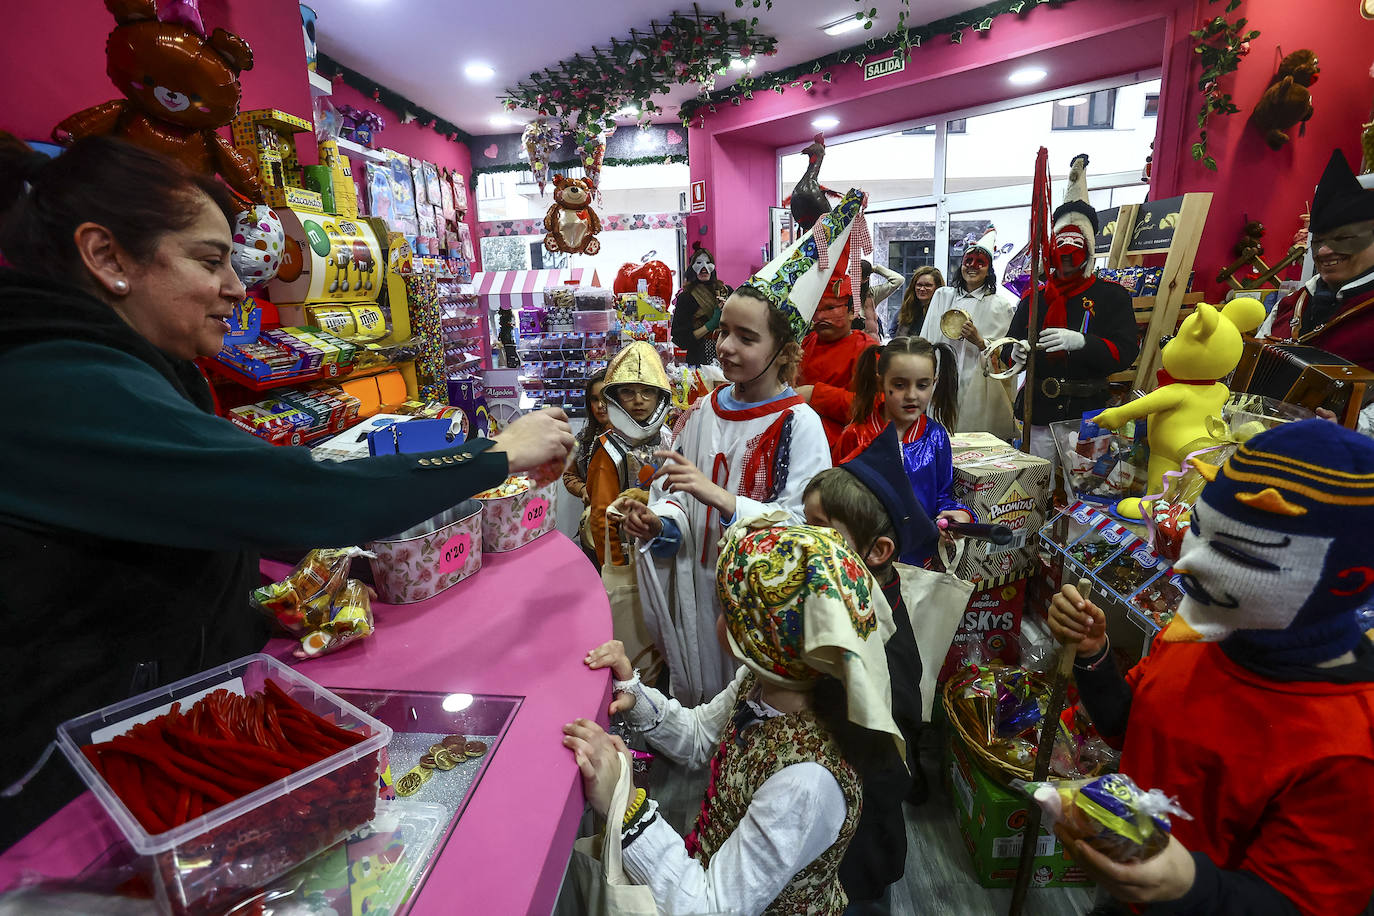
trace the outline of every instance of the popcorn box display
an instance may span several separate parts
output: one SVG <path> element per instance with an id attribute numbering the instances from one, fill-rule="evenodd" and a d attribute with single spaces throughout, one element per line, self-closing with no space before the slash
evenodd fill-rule
<path id="1" fill-rule="evenodd" d="M 374 582 L 380 599 L 390 604 L 408 604 L 431 598 L 473 575 L 481 569 L 483 548 L 483 502 L 470 499 L 393 537 L 371 542 L 365 547 L 377 556 L 370 561 Z"/>
<path id="2" fill-rule="evenodd" d="M 979 540 L 971 540 L 955 573 L 962 578 L 976 582 L 1015 574 L 1024 575 L 1031 562 L 1035 534 L 1044 522 L 1051 468 L 1050 462 L 1015 450 L 989 433 L 952 437 L 955 497 L 970 508 L 980 523 L 1001 524 L 1012 529 L 1014 536 L 1009 544 L 1002 546 Z M 979 436 L 987 436 L 992 442 L 983 441 Z"/>
<path id="3" fill-rule="evenodd" d="M 972 756 L 957 738 L 951 738 L 946 776 L 960 831 L 971 858 L 976 879 L 983 887 L 1010 887 L 1014 882 L 1031 799 L 1023 793 L 1017 793 L 999 784 L 973 761 Z M 1032 887 L 1083 886 L 1091 883 L 1086 874 L 1068 855 L 1050 828 L 1046 819 L 1036 840 L 1036 852 L 1031 883 Z"/>
<path id="4" fill-rule="evenodd" d="M 257 653 L 60 724 L 56 743 L 131 846 L 152 888 L 159 911 L 175 913 L 219 912 L 338 842 L 374 818 L 390 728 L 272 657 Z M 261 692 L 269 678 L 309 711 L 329 719 L 343 729 L 368 736 L 359 743 L 162 833 L 150 835 L 84 754 L 81 747 L 126 733 L 136 722 L 148 721 L 177 702 L 187 704 L 220 687 L 242 695 Z"/>
<path id="5" fill-rule="evenodd" d="M 538 488 L 525 475 L 514 475 L 499 486 L 475 495 L 483 503 L 482 522 L 483 549 L 488 552 L 503 552 L 516 549 L 553 530 L 556 517 L 556 488 L 561 485 L 557 480 Z"/>
<path id="6" fill-rule="evenodd" d="M 1015 665 L 1020 660 L 1019 637 L 1022 618 L 1026 603 L 1027 580 L 1023 573 L 1013 573 L 994 580 L 981 582 L 981 587 L 973 592 L 959 625 L 938 679 L 944 681 L 968 661 L 990 662 L 996 660 Z"/>

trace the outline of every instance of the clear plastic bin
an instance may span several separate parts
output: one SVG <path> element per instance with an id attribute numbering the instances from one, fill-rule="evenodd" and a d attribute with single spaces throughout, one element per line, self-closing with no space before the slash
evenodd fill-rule
<path id="1" fill-rule="evenodd" d="M 378 800 L 378 780 L 384 768 L 384 752 L 392 736 L 391 728 L 270 656 L 257 653 L 60 724 L 56 733 L 60 749 L 141 858 L 160 910 L 176 914 L 218 912 L 346 837 L 374 817 Z M 150 836 L 80 751 L 82 746 L 120 734 L 137 722 L 150 720 L 177 701 L 189 703 L 220 686 L 244 694 L 260 692 L 269 676 L 304 707 L 346 729 L 368 735 L 362 742 L 168 831 Z"/>

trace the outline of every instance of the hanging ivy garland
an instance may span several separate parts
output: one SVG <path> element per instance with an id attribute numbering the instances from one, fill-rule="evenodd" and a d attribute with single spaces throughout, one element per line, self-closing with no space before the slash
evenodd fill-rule
<path id="1" fill-rule="evenodd" d="M 1243 17 L 1231 23 L 1224 14 L 1213 18 L 1188 34 L 1198 42 L 1193 51 L 1199 56 L 1203 68 L 1197 86 L 1203 97 L 1203 105 L 1197 116 L 1198 140 L 1192 144 L 1191 153 L 1193 159 L 1212 171 L 1218 170 L 1215 160 L 1208 152 L 1208 133 L 1205 125 L 1213 114 L 1233 114 L 1239 112 L 1230 93 L 1224 92 L 1219 88 L 1219 80 L 1238 69 L 1240 60 L 1249 53 L 1251 41 L 1261 35 L 1258 30 L 1244 31 L 1248 20 Z M 1223 13 L 1228 15 L 1240 6 L 1241 0 L 1228 0 Z"/>
<path id="2" fill-rule="evenodd" d="M 372 79 L 339 63 L 320 51 L 317 58 L 317 72 L 331 80 L 339 80 L 396 114 L 400 123 L 418 122 L 451 141 L 460 141 L 469 145 L 474 137 L 456 125 L 438 116 L 400 94 L 378 84 Z"/>
<path id="3" fill-rule="evenodd" d="M 861 65 L 870 57 L 891 51 L 903 58 L 933 39 L 946 38 L 953 44 L 962 44 L 967 32 L 988 33 L 997 17 L 1005 15 L 1023 15 L 1042 5 L 1058 8 L 1073 0 L 999 0 L 962 13 L 913 28 L 903 28 L 909 17 L 906 0 L 899 0 L 898 27 L 885 35 L 872 38 L 865 42 L 785 69 L 742 78 L 732 86 L 685 102 L 679 111 L 684 126 L 689 126 L 693 118 L 707 111 L 714 112 L 717 105 L 728 102 L 733 105 L 752 98 L 754 92 L 771 90 L 780 94 L 790 89 L 812 92 L 817 81 L 828 83 L 833 80 L 832 67 L 852 63 Z M 869 6 L 866 10 L 856 12 L 856 17 L 865 21 L 865 28 L 871 28 L 878 7 Z M 771 10 L 771 0 L 736 0 L 737 6 L 766 4 Z"/>
<path id="4" fill-rule="evenodd" d="M 608 49 L 593 47 L 588 54 L 578 54 L 530 76 L 504 92 L 503 101 L 508 110 L 524 109 L 558 119 L 564 132 L 576 135 L 578 147 L 584 149 L 604 131 L 615 128 L 615 113 L 628 106 L 636 108 L 642 125 L 664 110 L 652 100 L 676 86 L 695 82 L 708 92 L 717 77 L 733 60 L 774 54 L 777 40 L 756 30 L 758 19 L 729 19 L 723 14 L 704 14 L 694 5 L 691 13 L 674 13 L 666 23 L 652 22 L 647 31 L 631 29 L 628 39 L 612 39 Z"/>

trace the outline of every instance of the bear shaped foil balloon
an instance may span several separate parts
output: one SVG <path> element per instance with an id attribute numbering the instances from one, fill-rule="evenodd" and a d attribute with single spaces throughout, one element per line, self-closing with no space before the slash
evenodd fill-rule
<path id="1" fill-rule="evenodd" d="M 544 222 L 546 233 L 543 244 L 551 252 L 560 251 L 571 254 L 584 253 L 592 256 L 600 252 L 600 241 L 594 237 L 601 231 L 601 223 L 591 204 L 595 188 L 589 180 L 581 178 L 570 179 L 557 174 L 554 178 L 554 203 L 549 206 Z"/>
<path id="2" fill-rule="evenodd" d="M 1147 437 L 1150 448 L 1147 494 L 1157 495 L 1163 492 L 1162 478 L 1166 471 L 1178 471 L 1184 458 L 1208 440 L 1207 418 L 1218 417 L 1231 392 L 1220 380 L 1233 371 L 1243 353 L 1243 334 L 1255 331 L 1266 317 L 1263 304 L 1251 297 L 1233 299 L 1221 309 L 1202 302 L 1181 324 L 1177 335 L 1167 341 L 1160 352 L 1164 369 L 1159 372 L 1158 387 L 1144 396 L 1104 411 L 1091 420 L 1104 429 L 1118 429 L 1128 421 L 1149 416 Z M 1141 519 L 1143 512 L 1140 499 L 1131 498 L 1118 502 L 1117 511 L 1126 518 Z"/>
<path id="3" fill-rule="evenodd" d="M 160 21 L 155 0 L 104 0 L 117 24 L 107 39 L 107 74 L 125 98 L 111 100 L 71 115 L 53 129 L 53 139 L 61 144 L 94 135 L 111 135 L 167 155 L 196 172 L 221 175 L 233 190 L 254 203 L 264 203 L 263 192 L 253 164 L 215 131 L 237 116 L 240 98 L 239 73 L 253 67 L 251 47 L 240 37 L 218 28 L 207 37 L 198 16 L 182 13 Z M 179 8 L 194 6 L 183 2 Z"/>

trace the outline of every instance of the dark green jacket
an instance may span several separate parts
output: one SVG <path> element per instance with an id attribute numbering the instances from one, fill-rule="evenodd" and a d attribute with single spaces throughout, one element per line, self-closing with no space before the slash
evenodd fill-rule
<path id="1" fill-rule="evenodd" d="M 483 439 L 449 452 L 462 458 L 450 464 L 420 463 L 424 455 L 391 456 L 345 463 L 315 462 L 305 448 L 275 448 L 212 414 L 209 389 L 193 365 L 170 358 L 128 327 L 108 306 L 76 289 L 11 271 L 0 271 L 0 389 L 8 405 L 0 457 L 0 675 L 1 789 L 21 778 L 38 759 L 60 722 L 260 649 L 269 635 L 264 617 L 249 607 L 248 592 L 259 583 L 258 550 L 350 545 L 401 531 L 505 479 L 508 462 Z M 0 798 L 0 848 L 6 848 L 81 788 L 65 760 L 53 759 L 15 798 Z"/>

